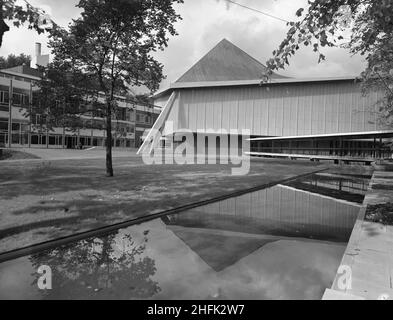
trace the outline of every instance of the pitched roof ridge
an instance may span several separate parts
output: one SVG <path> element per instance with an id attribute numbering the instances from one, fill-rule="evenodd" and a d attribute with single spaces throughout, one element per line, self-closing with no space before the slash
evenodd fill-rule
<path id="1" fill-rule="evenodd" d="M 242 49 L 225 38 L 224 38 L 204 55 L 195 63 L 181 76 L 174 83 L 188 82 L 221 81 L 246 80 L 254 80 L 258 78 L 262 79 L 263 73 L 267 68 L 265 65 Z M 273 78 L 285 78 L 285 77 L 275 73 L 273 73 Z"/>
<path id="2" fill-rule="evenodd" d="M 187 71 L 182 74 L 175 82 L 179 82 L 179 80 L 195 66 L 199 64 L 206 56 L 222 43 L 222 42 L 226 41 L 230 42 L 225 38 L 224 38 L 219 42 L 211 49 L 207 52 L 189 68 L 188 67 Z"/>
<path id="3" fill-rule="evenodd" d="M 244 54 L 265 68 L 267 68 L 263 63 L 258 60 L 242 49 L 230 41 L 225 38 L 220 42 L 226 41 L 234 47 L 236 48 Z"/>

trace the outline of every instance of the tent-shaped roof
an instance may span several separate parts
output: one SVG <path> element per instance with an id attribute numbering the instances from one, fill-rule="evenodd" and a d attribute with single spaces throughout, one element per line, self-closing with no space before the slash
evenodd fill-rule
<path id="1" fill-rule="evenodd" d="M 267 69 L 264 65 L 236 46 L 226 39 L 223 39 L 209 52 L 183 75 L 175 82 L 194 82 L 217 81 L 255 80 L 260 80 Z M 287 78 L 285 77 L 274 73 L 271 78 Z"/>

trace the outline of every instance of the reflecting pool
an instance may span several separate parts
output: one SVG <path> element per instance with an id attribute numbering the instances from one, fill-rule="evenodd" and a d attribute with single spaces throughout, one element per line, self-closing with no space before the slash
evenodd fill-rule
<path id="1" fill-rule="evenodd" d="M 0 298 L 37 299 L 320 299 L 325 289 L 331 285 L 361 205 L 368 183 L 369 176 L 352 176 L 325 172 L 287 183 L 200 207 L 174 215 L 170 215 L 144 223 L 131 226 L 103 236 L 90 238 L 0 264 Z M 52 274 L 52 290 L 39 290 L 37 284 L 38 274 L 37 269 L 43 265 L 51 266 Z"/>

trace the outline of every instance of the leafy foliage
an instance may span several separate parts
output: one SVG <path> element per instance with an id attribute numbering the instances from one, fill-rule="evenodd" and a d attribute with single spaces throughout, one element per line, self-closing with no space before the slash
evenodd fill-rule
<path id="1" fill-rule="evenodd" d="M 8 55 L 5 59 L 5 57 L 0 57 L 0 69 L 12 68 L 13 67 L 19 66 L 24 64 L 28 66 L 29 66 L 31 61 L 31 56 L 27 55 L 26 55 L 22 53 L 23 54 L 21 54 L 17 56 L 13 54 Z"/>
<path id="2" fill-rule="evenodd" d="M 393 65 L 392 61 L 393 55 L 393 0 L 308 0 L 308 8 L 300 8 L 296 13 L 297 21 L 288 23 L 289 29 L 285 38 L 273 53 L 273 57 L 267 61 L 269 75 L 275 70 L 285 68 L 285 65 L 289 65 L 289 59 L 303 46 L 311 46 L 318 55 L 318 63 L 326 59 L 321 50 L 328 47 L 345 47 L 353 54 L 365 55 L 367 62 L 367 68 L 361 75 L 363 80 L 362 82 L 363 92 L 366 93 L 376 89 L 384 91 L 385 96 L 379 103 L 380 120 L 393 126 Z M 345 33 L 350 33 L 350 39 L 345 39 Z"/>
<path id="3" fill-rule="evenodd" d="M 376 109 L 377 111 L 377 119 L 380 124 L 387 127 L 393 127 L 393 39 L 386 39 L 383 44 L 374 49 L 368 56 L 368 64 L 366 69 L 362 73 L 362 89 L 365 94 L 376 91 L 381 91 L 384 93 L 382 98 L 377 103 Z"/>
<path id="4" fill-rule="evenodd" d="M 42 10 L 33 6 L 26 0 L 24 0 L 24 6 L 16 4 L 16 0 L 0 0 L 0 47 L 2 43 L 3 34 L 7 31 L 9 31 L 9 27 L 4 20 L 8 20 L 12 21 L 13 26 L 18 27 L 22 26 L 27 24 L 28 28 L 36 31 L 40 34 L 51 29 L 54 24 L 47 14 Z"/>
<path id="5" fill-rule="evenodd" d="M 93 123 L 83 118 L 84 115 L 90 119 L 92 115 L 102 114 L 105 110 L 105 104 L 99 98 L 98 88 L 91 75 L 76 70 L 68 63 L 60 63 L 56 61 L 45 67 L 40 67 L 41 80 L 36 83 L 40 90 L 33 94 L 33 100 L 32 109 L 25 109 L 25 116 L 30 116 L 40 115 L 40 121 L 37 125 L 37 129 L 44 130 L 53 130 L 54 127 L 63 127 L 68 130 L 75 131 L 79 128 L 95 128 Z"/>
<path id="6" fill-rule="evenodd" d="M 169 35 L 177 35 L 173 24 L 181 18 L 175 11 L 174 4 L 184 2 L 181 0 L 80 0 L 77 6 L 82 9 L 81 16 L 70 24 L 69 31 L 55 26 L 50 32 L 49 46 L 54 54 L 54 64 L 60 68 L 72 68 L 72 73 L 89 75 L 90 82 L 98 85 L 98 89 L 105 95 L 106 109 L 105 109 L 107 140 L 107 176 L 113 176 L 111 149 L 112 149 L 112 126 L 111 122 L 112 114 L 116 109 L 116 103 L 115 94 L 127 92 L 129 87 L 143 85 L 153 91 L 157 89 L 164 76 L 162 72 L 163 66 L 152 57 L 151 53 L 158 50 L 162 50 L 168 45 Z"/>
<path id="7" fill-rule="evenodd" d="M 393 0 L 315 0 L 313 1 L 308 1 L 309 6 L 307 10 L 301 8 L 295 13 L 299 20 L 288 23 L 289 29 L 285 38 L 281 43 L 278 49 L 273 52 L 273 58 L 268 61 L 268 67 L 272 70 L 284 68 L 285 64 L 289 64 L 289 58 L 294 55 L 301 46 L 311 46 L 315 52 L 319 53 L 319 62 L 325 60 L 325 55 L 320 52 L 321 48 L 326 47 L 343 46 L 349 48 L 351 53 L 369 54 L 373 52 L 376 48 L 380 47 L 390 38 L 393 31 Z M 351 37 L 348 43 L 343 42 L 344 38 L 344 31 L 351 30 Z"/>
<path id="8" fill-rule="evenodd" d="M 123 89 L 127 89 L 127 85 L 145 85 L 152 90 L 156 90 L 163 77 L 162 72 L 162 66 L 149 54 L 153 51 L 160 50 L 167 46 L 168 34 L 172 35 L 176 34 L 173 24 L 181 17 L 174 12 L 173 3 L 183 0 L 148 1 L 136 0 L 81 0 L 77 6 L 83 9 L 82 16 L 71 23 L 69 32 L 63 29 L 55 28 L 51 31 L 51 40 L 49 45 L 55 55 L 55 60 L 67 63 L 72 63 L 73 67 L 95 75 L 101 88 L 106 94 Z M 112 90 L 113 84 L 116 90 Z"/>
<path id="9" fill-rule="evenodd" d="M 150 298 L 161 291 L 158 283 L 152 279 L 156 272 L 155 260 L 145 254 L 149 230 L 146 230 L 142 238 L 136 239 L 129 233 L 121 232 L 95 238 L 91 238 L 33 255 L 29 257 L 35 269 L 42 265 L 48 265 L 52 267 L 53 283 L 57 283 L 51 290 L 41 291 L 46 299 L 61 299 L 67 297 L 82 299 L 105 299 L 109 297 L 115 299 L 143 299 Z M 36 274 L 35 284 L 40 275 Z"/>

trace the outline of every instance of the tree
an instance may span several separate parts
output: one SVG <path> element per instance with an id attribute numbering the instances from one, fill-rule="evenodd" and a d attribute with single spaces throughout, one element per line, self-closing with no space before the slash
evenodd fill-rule
<path id="1" fill-rule="evenodd" d="M 40 115 L 36 128 L 41 131 L 50 131 L 57 127 L 62 127 L 67 130 L 75 132 L 78 128 L 96 128 L 95 123 L 87 120 L 91 118 L 91 115 L 98 116 L 104 112 L 106 106 L 99 100 L 99 90 L 97 85 L 94 81 L 94 77 L 89 74 L 74 69 L 70 63 L 55 61 L 44 67 L 40 67 L 39 71 L 41 75 L 41 79 L 36 83 L 40 90 L 33 93 L 33 101 L 32 108 L 24 108 L 24 115 L 27 117 L 35 117 L 35 115 Z M 102 129 L 101 127 L 96 129 Z"/>
<path id="2" fill-rule="evenodd" d="M 366 1 L 358 0 L 315 0 L 313 1 L 308 1 L 309 5 L 306 14 L 304 8 L 301 8 L 295 13 L 299 20 L 294 22 L 288 22 L 289 29 L 285 38 L 281 43 L 278 49 L 273 52 L 273 57 L 267 62 L 271 70 L 284 68 L 285 64 L 289 64 L 289 58 L 294 55 L 301 46 L 312 46 L 314 51 L 319 53 L 319 63 L 326 58 L 320 51 L 320 47 L 326 47 L 343 46 L 349 49 L 351 53 L 356 54 L 357 53 L 369 55 L 375 52 L 376 49 L 381 48 L 390 40 L 393 30 L 393 0 L 370 0 Z M 345 43 L 343 32 L 349 29 L 351 32 L 351 37 L 349 42 Z"/>
<path id="3" fill-rule="evenodd" d="M 8 55 L 5 59 L 5 57 L 0 57 L 0 69 L 12 68 L 13 67 L 19 66 L 24 64 L 30 67 L 31 57 L 30 55 L 26 55 L 22 53 L 23 54 L 21 54 L 17 56 L 13 54 Z"/>
<path id="4" fill-rule="evenodd" d="M 393 124 L 393 45 L 393 0 L 309 0 L 307 9 L 301 8 L 295 13 L 299 20 L 288 23 L 289 29 L 286 36 L 279 46 L 277 50 L 273 51 L 273 57 L 267 61 L 269 75 L 273 70 L 284 69 L 289 63 L 289 59 L 303 46 L 311 46 L 314 52 L 318 53 L 318 62 L 325 60 L 325 55 L 320 51 L 325 47 L 343 47 L 348 49 L 351 54 L 357 54 L 366 55 L 367 67 L 361 75 L 362 79 L 362 88 L 364 93 L 377 89 L 385 92 L 385 97 L 379 102 L 380 120 Z M 346 40 L 344 34 L 350 31 L 350 39 Z"/>
<path id="5" fill-rule="evenodd" d="M 44 11 L 37 8 L 33 6 L 26 0 L 24 0 L 25 5 L 23 6 L 16 4 L 16 0 L 0 0 L 0 46 L 1 48 L 3 36 L 5 32 L 9 31 L 9 27 L 4 20 L 10 20 L 16 28 L 22 25 L 27 24 L 29 29 L 33 29 L 40 33 L 50 30 L 50 29 L 54 23 L 53 22 Z"/>
<path id="6" fill-rule="evenodd" d="M 145 230 L 142 237 L 135 238 L 128 232 L 120 232 L 94 238 L 90 238 L 32 255 L 29 258 L 35 270 L 44 265 L 50 266 L 52 270 L 53 282 L 57 284 L 50 290 L 39 290 L 45 299 L 62 299 L 66 298 L 81 299 L 149 299 L 162 290 L 153 278 L 156 272 L 155 260 L 146 254 L 149 230 Z M 36 285 L 40 274 L 36 273 L 33 285 Z"/>
<path id="7" fill-rule="evenodd" d="M 377 119 L 382 126 L 393 127 L 393 39 L 391 39 L 371 52 L 367 57 L 368 64 L 366 69 L 361 73 L 362 81 L 362 89 L 365 94 L 375 91 L 382 91 L 384 94 L 382 98 L 377 102 Z"/>
<path id="8" fill-rule="evenodd" d="M 151 56 L 151 52 L 164 49 L 168 42 L 168 35 L 177 35 L 173 24 L 181 18 L 175 11 L 174 3 L 183 3 L 183 0 L 80 0 L 77 6 L 82 9 L 81 17 L 73 21 L 69 27 L 69 31 L 56 27 L 51 30 L 49 46 L 55 56 L 53 61 L 58 64 L 69 63 L 76 72 L 89 74 L 98 85 L 101 92 L 105 95 L 106 105 L 105 115 L 106 121 L 106 166 L 107 176 L 113 176 L 112 157 L 112 119 L 113 111 L 116 107 L 115 94 L 121 91 L 127 91 L 128 86 L 137 86 L 144 85 L 152 91 L 158 89 L 159 84 L 163 77 L 162 71 L 163 66 Z"/>

